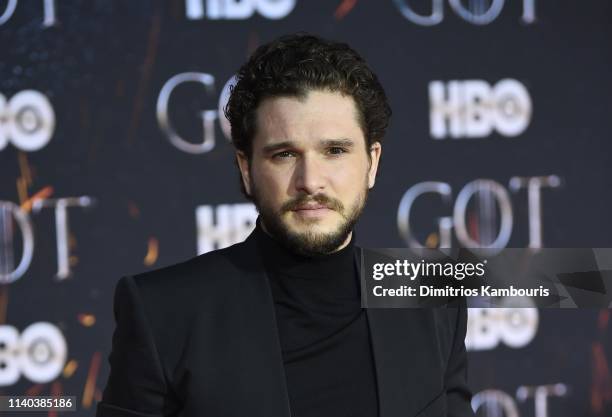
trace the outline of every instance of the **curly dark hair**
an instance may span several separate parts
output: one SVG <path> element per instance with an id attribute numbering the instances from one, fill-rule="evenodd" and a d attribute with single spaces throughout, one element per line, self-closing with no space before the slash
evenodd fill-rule
<path id="1" fill-rule="evenodd" d="M 378 79 L 360 55 L 345 43 L 331 41 L 303 32 L 283 36 L 258 48 L 238 71 L 236 84 L 232 86 L 229 100 L 224 110 L 226 116 L 230 123 L 232 140 L 236 149 L 243 152 L 250 161 L 252 154 L 252 141 L 255 134 L 255 112 L 262 100 L 271 97 L 305 97 L 310 90 L 325 90 L 342 93 L 353 97 L 357 106 L 359 115 L 359 123 L 365 136 L 367 150 L 375 142 L 383 139 L 391 114 L 391 110 L 385 93 Z"/>

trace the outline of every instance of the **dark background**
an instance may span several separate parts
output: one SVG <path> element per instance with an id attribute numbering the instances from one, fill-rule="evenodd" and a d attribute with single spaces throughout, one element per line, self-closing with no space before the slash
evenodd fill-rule
<path id="1" fill-rule="evenodd" d="M 453 191 L 449 202 L 434 195 L 421 196 L 414 205 L 410 223 L 418 240 L 436 245 L 438 217 L 451 215 L 458 194 L 465 185 L 477 179 L 492 180 L 503 186 L 511 200 L 513 226 L 507 247 L 527 247 L 530 216 L 526 189 L 512 191 L 509 184 L 512 177 L 557 176 L 560 186 L 541 188 L 541 226 L 543 247 L 610 247 L 612 199 L 612 79 L 612 5 L 606 1 L 401 0 L 391 1 L 353 0 L 301 1 L 282 19 L 268 19 L 256 10 L 245 19 L 215 19 L 207 15 L 207 0 L 203 0 L 205 15 L 198 19 L 188 18 L 185 5 L 193 0 L 155 1 L 0 0 L 0 141 L 10 135 L 8 125 L 18 123 L 5 104 L 19 92 L 32 89 L 44 95 L 53 108 L 55 121 L 48 144 L 36 151 L 23 150 L 9 140 L 0 152 L 0 275 L 12 271 L 21 258 L 22 236 L 8 202 L 15 204 L 30 220 L 34 234 L 33 259 L 21 277 L 0 286 L 0 322 L 21 332 L 35 322 L 50 322 L 61 331 L 68 347 L 62 370 L 52 381 L 36 382 L 23 375 L 13 384 L 0 384 L 1 394 L 77 395 L 77 416 L 93 415 L 108 373 L 107 357 L 113 328 L 112 295 L 118 277 L 178 262 L 198 254 L 197 207 L 242 204 L 232 147 L 215 120 L 215 146 L 208 152 L 192 154 L 174 147 L 157 120 L 156 105 L 163 86 L 174 75 L 190 72 L 208 73 L 215 78 L 210 91 L 198 83 L 183 83 L 172 92 L 168 118 L 181 137 L 191 143 L 203 142 L 201 111 L 217 109 L 222 87 L 256 46 L 282 34 L 303 30 L 348 43 L 366 58 L 388 93 L 394 114 L 385 142 L 378 180 L 356 232 L 359 245 L 374 247 L 403 247 L 407 244 L 398 227 L 398 210 L 403 194 L 413 185 L 428 181 L 446 182 Z M 470 350 L 470 382 L 484 403 L 478 415 L 517 417 L 612 416 L 611 338 L 607 310 L 586 310 L 538 311 L 534 337 L 525 346 L 511 347 L 501 339 L 493 348 Z M 528 90 L 532 110 L 526 130 L 511 138 L 494 131 L 486 137 L 433 139 L 430 133 L 429 82 L 481 80 L 492 86 L 506 78 L 517 80 Z M 58 279 L 57 215 L 52 208 L 32 212 L 27 203 L 41 196 L 53 204 L 53 199 L 86 196 L 93 198 L 92 206 L 68 208 L 71 275 Z M 485 244 L 482 232 L 499 224 L 501 213 L 484 190 L 469 204 L 466 222 L 473 238 Z M 6 339 L 7 327 L 0 327 L 0 374 L 37 354 Z M 411 21 L 400 12 L 407 7 L 425 17 L 439 6 L 444 16 L 428 26 Z M 483 319 L 489 332 L 512 333 L 503 315 Z M 533 396 L 521 399 L 526 387 L 538 388 L 542 401 L 537 409 Z M 484 25 L 476 21 L 488 10 L 501 5 L 501 10 Z M 524 15 L 529 3 L 535 5 L 533 19 Z M 258 0 L 269 5 L 287 0 Z M 453 245 L 461 244 L 453 231 Z M 478 337 L 473 325 L 469 337 Z"/>

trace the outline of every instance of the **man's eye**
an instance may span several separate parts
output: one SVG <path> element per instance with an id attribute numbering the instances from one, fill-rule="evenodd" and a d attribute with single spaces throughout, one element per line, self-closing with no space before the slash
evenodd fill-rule
<path id="1" fill-rule="evenodd" d="M 273 157 L 277 159 L 281 159 L 288 158 L 294 156 L 294 153 L 290 151 L 282 151 L 273 155 Z"/>
<path id="2" fill-rule="evenodd" d="M 346 152 L 346 149 L 345 149 L 341 147 L 330 147 L 328 150 L 329 153 L 334 155 L 338 155 L 342 154 Z"/>

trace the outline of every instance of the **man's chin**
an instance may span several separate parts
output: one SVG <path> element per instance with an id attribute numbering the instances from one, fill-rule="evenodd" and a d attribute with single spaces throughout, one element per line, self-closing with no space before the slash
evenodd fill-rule
<path id="1" fill-rule="evenodd" d="M 311 256 L 316 256 L 325 255 L 338 249 L 345 241 L 346 237 L 339 234 L 337 229 L 333 229 L 312 227 L 306 228 L 287 228 L 286 241 L 293 250 L 304 255 Z"/>
<path id="2" fill-rule="evenodd" d="M 319 210 L 313 210 L 293 211 L 286 213 L 284 220 L 285 228 L 295 233 L 315 232 L 318 233 L 329 233 L 338 229 L 342 220 L 338 213 L 332 210 L 326 209 L 325 212 L 319 212 Z"/>
<path id="3" fill-rule="evenodd" d="M 263 224 L 268 226 L 268 232 L 280 242 L 284 244 L 289 248 L 297 253 L 308 256 L 316 256 L 328 254 L 334 251 L 345 242 L 350 230 L 344 219 L 339 213 L 335 211 L 328 216 L 320 218 L 317 216 L 313 217 L 297 215 L 293 212 L 286 212 L 275 218 L 269 218 L 264 215 L 262 219 Z"/>

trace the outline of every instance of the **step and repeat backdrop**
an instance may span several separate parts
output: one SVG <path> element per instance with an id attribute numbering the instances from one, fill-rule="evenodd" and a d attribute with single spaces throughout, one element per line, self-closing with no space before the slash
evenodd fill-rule
<path id="1" fill-rule="evenodd" d="M 75 416 L 93 416 L 108 374 L 108 357 L 113 329 L 112 295 L 119 277 L 165 266 L 244 239 L 253 227 L 256 211 L 240 194 L 228 124 L 222 112 L 234 72 L 257 46 L 279 35 L 302 30 L 349 43 L 365 57 L 387 90 L 395 114 L 383 146 L 380 174 L 356 233 L 359 244 L 370 247 L 475 246 L 531 248 L 612 247 L 612 4 L 606 1 L 480 0 L 157 0 L 0 0 L 0 394 L 77 396 Z M 608 309 L 545 310 L 511 309 L 471 310 L 467 341 L 470 363 L 469 376 L 475 395 L 472 405 L 480 417 L 572 417 L 612 415 L 612 326 Z"/>

